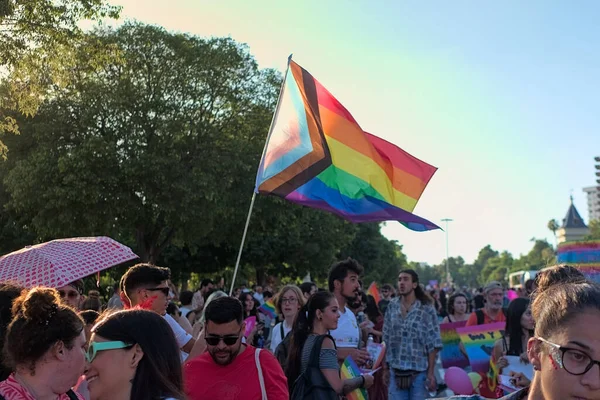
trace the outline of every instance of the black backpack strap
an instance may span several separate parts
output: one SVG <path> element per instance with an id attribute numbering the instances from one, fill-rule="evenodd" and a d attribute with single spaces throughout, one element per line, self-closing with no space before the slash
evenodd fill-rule
<path id="1" fill-rule="evenodd" d="M 323 341 L 326 337 L 330 338 L 333 342 L 335 347 L 335 341 L 330 335 L 326 334 L 325 335 L 321 335 L 316 338 L 312 348 L 307 368 L 308 367 L 312 367 L 319 368 L 320 351 L 321 351 Z"/>
<path id="2" fill-rule="evenodd" d="M 75 392 L 72 389 L 67 392 L 66 393 L 70 400 L 79 400 L 79 399 Z"/>
<path id="3" fill-rule="evenodd" d="M 484 314 L 482 310 L 480 309 L 475 311 L 477 319 L 477 325 L 482 325 L 484 322 Z"/>
<path id="4" fill-rule="evenodd" d="M 281 322 L 280 327 L 281 341 L 282 339 L 282 342 L 285 337 L 284 332 L 284 328 L 283 326 L 284 322 Z"/>

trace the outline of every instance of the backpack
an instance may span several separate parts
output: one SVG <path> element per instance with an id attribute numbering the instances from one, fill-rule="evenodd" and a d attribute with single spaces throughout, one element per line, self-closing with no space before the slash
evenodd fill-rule
<path id="1" fill-rule="evenodd" d="M 285 370 L 285 366 L 287 362 L 287 360 L 291 338 L 292 331 L 288 332 L 288 333 L 284 338 L 284 334 L 283 321 L 280 325 L 280 334 L 283 339 L 277 346 L 275 350 L 274 354 L 282 368 Z"/>
<path id="2" fill-rule="evenodd" d="M 339 396 L 331 386 L 321 371 L 319 365 L 320 353 L 323 341 L 328 336 L 333 342 L 333 338 L 329 335 L 321 335 L 316 338 L 310 354 L 309 361 L 306 370 L 298 377 L 294 383 L 292 392 L 290 396 L 290 400 L 304 400 L 308 399 L 321 400 L 338 400 Z"/>
<path id="3" fill-rule="evenodd" d="M 480 309 L 475 311 L 477 320 L 477 325 L 481 325 L 484 324 L 485 318 L 484 314 L 482 309 Z M 507 312 L 507 310 L 506 308 L 502 308 L 502 312 L 506 319 Z"/>

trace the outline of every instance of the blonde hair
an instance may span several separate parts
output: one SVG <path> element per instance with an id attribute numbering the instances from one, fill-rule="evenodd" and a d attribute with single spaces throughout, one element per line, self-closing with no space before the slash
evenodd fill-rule
<path id="1" fill-rule="evenodd" d="M 278 292 L 274 299 L 274 303 L 278 314 L 282 316 L 282 300 L 283 296 L 286 292 L 291 291 L 295 294 L 298 300 L 299 309 L 303 307 L 305 303 L 305 299 L 302 292 L 298 286 L 294 285 L 286 285 Z"/>

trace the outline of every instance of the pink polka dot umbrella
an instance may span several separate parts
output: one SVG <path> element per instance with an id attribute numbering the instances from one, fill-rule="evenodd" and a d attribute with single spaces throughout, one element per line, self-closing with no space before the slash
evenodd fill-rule
<path id="1" fill-rule="evenodd" d="M 28 247 L 0 257 L 0 282 L 14 282 L 26 287 L 44 286 L 57 288 L 85 277 L 139 257 L 130 248 L 108 237 L 80 237 L 82 238 L 59 239 Z"/>

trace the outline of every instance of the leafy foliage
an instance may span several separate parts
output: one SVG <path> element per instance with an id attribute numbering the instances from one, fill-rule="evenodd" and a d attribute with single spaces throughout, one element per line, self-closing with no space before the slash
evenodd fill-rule
<path id="1" fill-rule="evenodd" d="M 118 18 L 121 8 L 108 5 L 104 0 L 0 0 L 0 69 L 5 77 L 10 76 L 0 91 L 0 106 L 3 110 L 0 114 L 0 132 L 19 134 L 19 129 L 15 119 L 10 112 L 17 112 L 31 117 L 37 110 L 40 103 L 47 94 L 53 83 L 65 85 L 69 80 L 69 75 L 65 73 L 73 60 L 64 56 L 65 51 L 82 37 L 83 32 L 79 25 L 82 20 L 98 22 L 105 18 Z M 8 150 L 7 146 L 0 141 L 0 157 L 5 158 Z"/>

